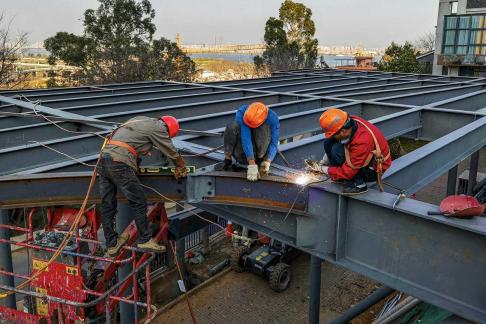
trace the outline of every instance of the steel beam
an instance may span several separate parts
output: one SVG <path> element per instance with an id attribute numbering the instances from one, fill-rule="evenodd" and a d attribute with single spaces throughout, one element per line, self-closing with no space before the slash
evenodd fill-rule
<path id="1" fill-rule="evenodd" d="M 148 90 L 142 89 L 136 92 L 129 92 L 125 91 L 121 93 L 114 93 L 111 91 L 101 93 L 97 92 L 90 95 L 86 95 L 67 98 L 50 98 L 41 100 L 42 105 L 53 108 L 57 108 L 61 109 L 69 107 L 73 107 L 90 105 L 111 104 L 115 102 L 166 98 L 171 97 L 206 94 L 214 92 L 222 92 L 221 90 L 215 91 L 211 88 L 201 87 L 193 87 L 170 89 L 165 90 L 163 85 L 154 89 L 152 87 Z M 36 99 L 27 98 L 32 101 Z"/>
<path id="2" fill-rule="evenodd" d="M 269 105 L 290 100 L 291 97 L 272 95 L 266 95 L 264 96 L 254 96 L 223 100 L 212 102 L 207 102 L 187 104 L 163 107 L 138 109 L 122 112 L 108 114 L 98 115 L 91 117 L 92 122 L 89 126 L 111 130 L 111 128 L 104 125 L 95 125 L 101 120 L 111 122 L 117 122 L 121 123 L 133 117 L 142 115 L 150 117 L 158 117 L 161 115 L 172 115 L 178 118 L 191 117 L 195 115 L 193 109 L 198 109 L 198 115 L 202 115 L 221 112 L 236 108 L 243 104 L 247 104 L 256 101 L 261 101 Z M 21 126 L 0 130 L 0 134 L 3 133 L 1 143 L 12 146 L 24 144 L 30 140 L 40 141 L 73 136 L 68 132 L 64 131 L 52 124 L 44 121 L 45 122 L 32 125 Z M 58 124 L 64 128 L 65 123 L 68 130 L 77 129 L 78 132 L 87 131 L 86 127 L 81 126 L 77 123 L 68 122 Z M 56 116 L 63 117 L 65 112 L 53 109 Z M 79 117 L 78 119 L 82 121 L 84 116 L 74 115 Z M 71 116 L 65 118 L 76 119 L 76 117 Z M 9 118 L 19 118 L 17 117 L 6 117 Z"/>
<path id="3" fill-rule="evenodd" d="M 256 89 L 262 90 L 282 92 L 290 91 L 294 92 L 300 90 L 312 89 L 318 87 L 331 86 L 354 83 L 358 83 L 360 81 L 359 78 L 338 78 L 340 79 L 328 80 L 322 81 L 304 82 L 298 84 L 282 85 L 274 86 L 260 87 Z"/>
<path id="4" fill-rule="evenodd" d="M 451 109 L 469 111 L 476 111 L 486 107 L 485 101 L 486 95 L 486 90 L 479 90 L 451 98 L 436 102 L 435 102 L 429 106 L 436 107 L 444 109 Z"/>
<path id="5" fill-rule="evenodd" d="M 482 148 L 486 143 L 486 116 L 446 135 L 395 160 L 391 167 L 385 172 L 384 179 L 388 182 L 398 187 L 403 189 L 409 194 L 415 193 L 459 163 L 465 158 Z"/>
<path id="6" fill-rule="evenodd" d="M 342 97 L 347 99 L 358 100 L 380 100 L 387 97 L 421 93 L 431 90 L 441 89 L 441 90 L 449 88 L 457 87 L 457 84 L 439 84 L 437 85 L 433 85 L 413 87 L 404 87 L 396 89 L 391 89 L 368 91 L 356 92 L 351 94 L 347 93 L 343 94 L 339 94 L 336 96 L 333 94 L 334 97 Z"/>
<path id="7" fill-rule="evenodd" d="M 2 90 L 0 94 L 11 97 L 17 97 L 24 96 L 30 98 L 35 98 L 35 96 L 41 97 L 54 95 L 70 95 L 74 96 L 79 95 L 83 95 L 93 93 L 98 93 L 115 92 L 119 90 L 138 89 L 146 89 L 150 87 L 158 87 L 162 86 L 167 89 L 184 88 L 184 85 L 180 85 L 176 87 L 171 83 L 161 80 L 154 81 L 146 81 L 126 83 L 121 83 L 97 85 L 92 85 L 76 87 L 43 88 L 41 89 L 30 89 Z"/>
<path id="8" fill-rule="evenodd" d="M 301 94 L 311 94 L 319 96 L 325 96 L 342 97 L 356 93 L 360 93 L 366 90 L 373 91 L 392 89 L 414 86 L 418 86 L 422 85 L 423 81 L 406 81 L 395 83 L 389 83 L 388 79 L 380 79 L 382 80 L 377 80 L 361 82 L 360 83 L 348 84 L 323 88 L 309 89 L 307 90 L 297 91 L 294 93 Z"/>
<path id="9" fill-rule="evenodd" d="M 84 134 L 53 140 L 45 141 L 41 144 L 37 143 L 31 143 L 16 147 L 7 148 L 0 150 L 0 158 L 3 168 L 0 172 L 0 174 L 7 174 L 24 171 L 33 168 L 41 167 L 48 164 L 61 163 L 69 160 L 69 158 L 46 148 L 42 145 L 47 145 L 51 148 L 64 153 L 81 160 L 86 161 L 85 157 L 90 156 L 97 153 L 101 146 L 103 139 L 97 136 L 89 134 Z M 227 124 L 234 119 L 234 110 L 226 112 L 211 115 L 187 118 L 180 119 L 180 123 L 183 128 L 198 130 L 204 130 L 213 127 L 220 127 Z M 322 100 L 310 100 L 305 101 L 294 104 L 293 103 L 269 106 L 279 114 L 294 113 L 295 115 L 287 114 L 293 121 L 302 119 L 309 123 L 313 117 L 316 121 L 321 110 L 313 110 L 309 113 L 300 115 L 296 114 L 305 110 L 311 107 L 317 107 L 328 101 Z M 4 138 L 9 144 L 17 139 L 23 142 L 28 141 L 42 141 L 43 137 L 37 131 L 33 133 L 14 134 Z M 300 131 L 298 129 L 290 127 L 282 133 L 284 137 L 292 136 Z M 219 143 L 218 139 L 210 138 L 205 139 L 214 143 Z M 295 124 L 299 127 L 305 127 L 305 123 Z M 109 132 L 101 132 L 98 134 L 104 136 Z M 58 129 L 56 135 L 64 130 Z M 181 144 L 180 148 L 184 148 Z M 176 113 L 175 116 L 179 117 Z"/>
<path id="10" fill-rule="evenodd" d="M 467 94 L 474 91 L 478 91 L 483 89 L 485 85 L 471 85 L 467 86 L 463 86 L 451 88 L 440 90 L 436 90 L 411 94 L 392 96 L 385 98 L 380 98 L 376 101 L 384 102 L 401 104 L 416 105 L 423 106 L 442 101 L 442 100 Z"/>
<path id="11" fill-rule="evenodd" d="M 282 180 L 273 180 L 270 185 L 266 180 L 256 183 L 250 183 L 240 177 L 209 173 L 190 177 L 188 184 L 188 202 L 200 208 L 276 238 L 321 258 L 362 274 L 392 288 L 412 295 L 424 301 L 449 310 L 471 320 L 481 322 L 486 321 L 486 301 L 483 286 L 486 282 L 483 274 L 486 270 L 486 250 L 479 248 L 486 243 L 486 219 L 461 220 L 427 215 L 427 211 L 435 210 L 437 206 L 406 198 L 397 207 L 392 208 L 397 195 L 372 190 L 366 194 L 348 198 L 340 195 L 341 187 L 336 184 L 324 183 L 301 189 Z M 208 181 L 214 184 L 214 189 L 209 192 L 205 186 Z M 286 207 L 296 198 L 293 210 Z"/>
<path id="12" fill-rule="evenodd" d="M 92 173 L 92 172 L 77 172 L 46 174 L 39 174 L 24 176 L 16 176 L 0 177 L 0 208 L 17 208 L 29 206 L 45 206 L 68 205 L 80 204 L 85 196 Z M 185 180 L 176 180 L 170 175 L 144 174 L 138 176 L 144 184 L 153 188 L 163 195 L 173 200 L 183 200 L 185 196 Z M 145 189 L 145 195 L 149 201 L 163 201 L 163 198 L 155 192 L 149 189 Z M 90 197 L 90 202 L 96 203 L 100 202 L 98 186 L 97 181 Z M 117 198 L 119 202 L 127 199 L 120 193 Z"/>
<path id="13" fill-rule="evenodd" d="M 76 115 L 68 112 L 60 111 L 60 110 L 47 107 L 41 105 L 28 102 L 24 102 L 19 100 L 3 96 L 0 95 L 0 102 L 11 104 L 19 107 L 27 109 L 31 112 L 39 112 L 45 114 L 73 119 L 78 119 L 85 122 L 89 125 L 96 128 L 104 130 L 110 129 L 110 127 L 100 125 L 96 124 L 90 124 L 90 122 L 97 121 L 96 119 L 89 117 Z"/>

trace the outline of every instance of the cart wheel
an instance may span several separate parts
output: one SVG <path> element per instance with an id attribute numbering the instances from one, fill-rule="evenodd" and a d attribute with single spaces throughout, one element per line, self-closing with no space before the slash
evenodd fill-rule
<path id="1" fill-rule="evenodd" d="M 275 265 L 269 277 L 269 284 L 271 289 L 277 292 L 281 292 L 287 289 L 289 285 L 291 278 L 291 273 L 289 265 L 285 263 L 280 262 Z"/>
<path id="2" fill-rule="evenodd" d="M 230 262 L 231 266 L 232 269 L 237 272 L 243 272 L 244 270 L 242 256 L 246 254 L 248 250 L 248 248 L 244 246 L 239 246 L 235 248 L 234 248 L 232 253 Z"/>

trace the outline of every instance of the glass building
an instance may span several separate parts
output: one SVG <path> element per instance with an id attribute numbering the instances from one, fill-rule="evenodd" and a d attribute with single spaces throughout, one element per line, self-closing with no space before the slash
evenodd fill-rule
<path id="1" fill-rule="evenodd" d="M 457 75 L 486 77 L 486 0 L 460 0 L 456 1 L 444 0 L 440 0 L 439 4 L 438 17 L 436 31 L 436 41 L 434 57 L 433 73 L 438 74 L 458 76 Z"/>
<path id="2" fill-rule="evenodd" d="M 464 55 L 468 54 L 477 55 L 486 55 L 486 15 L 462 15 L 460 16 L 446 16 L 444 24 L 444 33 L 442 53 L 445 54 L 457 54 Z"/>

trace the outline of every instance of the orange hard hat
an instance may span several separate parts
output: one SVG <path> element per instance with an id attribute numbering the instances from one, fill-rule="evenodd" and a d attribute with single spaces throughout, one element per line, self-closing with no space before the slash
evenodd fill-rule
<path id="1" fill-rule="evenodd" d="M 268 107 L 264 104 L 260 102 L 255 102 L 251 104 L 250 104 L 245 113 L 243 118 L 244 122 L 248 127 L 252 128 L 256 128 L 260 126 L 266 121 L 268 114 Z"/>
<path id="2" fill-rule="evenodd" d="M 330 138 L 336 134 L 346 123 L 348 119 L 348 115 L 347 112 L 341 110 L 336 108 L 332 108 L 327 110 L 321 115 L 319 120 L 321 128 L 323 129 L 326 138 Z"/>
<path id="3" fill-rule="evenodd" d="M 159 118 L 167 125 L 169 136 L 171 138 L 175 137 L 178 133 L 180 128 L 178 120 L 175 117 L 171 116 L 163 116 Z"/>

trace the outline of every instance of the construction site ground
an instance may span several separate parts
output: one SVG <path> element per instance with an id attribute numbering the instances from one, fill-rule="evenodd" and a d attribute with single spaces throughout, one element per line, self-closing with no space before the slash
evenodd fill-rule
<path id="1" fill-rule="evenodd" d="M 238 273 L 231 270 L 194 292 L 190 298 L 198 323 L 307 323 L 308 317 L 309 265 L 309 255 L 301 255 L 291 263 L 293 277 L 290 286 L 286 291 L 279 293 L 272 291 L 264 279 L 250 273 Z M 375 290 L 380 284 L 360 275 L 323 261 L 321 280 L 320 323 L 327 323 Z M 184 298 L 159 314 L 153 322 L 160 324 L 169 323 L 191 323 L 191 318 Z M 415 199 L 435 204 L 439 204 L 446 194 L 447 174 L 445 174 L 415 195 Z M 351 322 L 357 324 L 371 323 L 380 310 L 382 305 L 378 304 L 367 312 Z M 480 154 L 479 172 L 486 173 L 486 153 L 483 149 Z M 469 158 L 459 164 L 458 175 L 469 167 Z"/>

